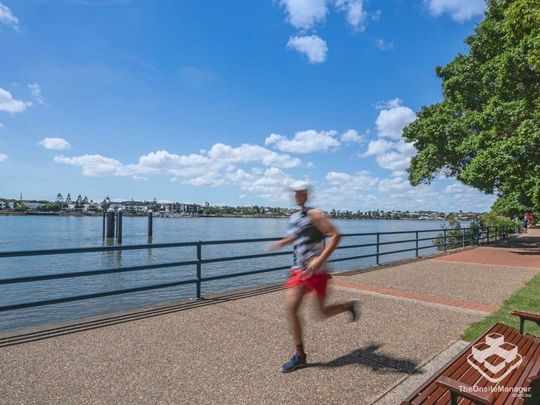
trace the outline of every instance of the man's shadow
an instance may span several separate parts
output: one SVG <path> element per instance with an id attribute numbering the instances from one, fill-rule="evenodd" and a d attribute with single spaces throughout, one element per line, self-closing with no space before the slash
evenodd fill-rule
<path id="1" fill-rule="evenodd" d="M 416 360 L 394 357 L 376 352 L 384 345 L 381 343 L 372 343 L 367 346 L 353 351 L 347 354 L 327 362 L 308 363 L 307 367 L 335 368 L 350 365 L 361 365 L 369 367 L 372 371 L 383 374 L 386 373 L 401 373 L 412 374 L 413 372 L 420 373 L 424 373 L 424 370 L 418 370 L 419 364 Z"/>

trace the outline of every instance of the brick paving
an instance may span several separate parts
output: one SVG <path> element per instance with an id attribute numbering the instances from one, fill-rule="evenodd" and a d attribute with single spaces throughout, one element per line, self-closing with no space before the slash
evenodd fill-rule
<path id="1" fill-rule="evenodd" d="M 443 297 L 427 294 L 421 294 L 413 292 L 381 287 L 374 285 L 364 284 L 352 282 L 339 278 L 334 278 L 332 281 L 333 284 L 341 287 L 346 287 L 366 292 L 371 292 L 389 296 L 404 298 L 423 302 L 450 306 L 465 309 L 483 312 L 488 314 L 494 312 L 499 306 L 479 303 Z"/>

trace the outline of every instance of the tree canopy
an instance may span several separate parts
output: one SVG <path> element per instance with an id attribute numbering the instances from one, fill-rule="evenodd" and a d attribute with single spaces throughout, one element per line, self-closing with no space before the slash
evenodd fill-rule
<path id="1" fill-rule="evenodd" d="M 414 185 L 431 182 L 439 172 L 488 193 L 496 193 L 500 196 L 494 207 L 496 211 L 507 214 L 517 214 L 527 210 L 540 211 L 540 2 L 536 0 L 489 0 L 485 18 L 465 41 L 469 49 L 468 54 L 460 54 L 446 66 L 436 68 L 436 75 L 442 79 L 443 100 L 435 104 L 422 107 L 418 114 L 418 118 L 404 130 L 404 138 L 414 144 L 418 152 L 412 160 L 409 170 L 409 181 Z"/>

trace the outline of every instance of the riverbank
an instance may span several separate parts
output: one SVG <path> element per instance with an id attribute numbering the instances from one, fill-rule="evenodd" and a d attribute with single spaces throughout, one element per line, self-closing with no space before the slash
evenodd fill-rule
<path id="1" fill-rule="evenodd" d="M 187 214 L 165 213 L 159 213 L 153 213 L 153 217 L 166 218 L 232 218 L 277 219 L 285 219 L 289 218 L 289 215 L 284 215 L 280 216 L 274 215 L 266 215 L 262 214 L 254 215 L 214 214 L 210 215 L 205 214 L 191 215 Z M 60 212 L 41 212 L 37 211 L 27 212 L 0 211 L 0 216 L 41 216 L 64 217 L 102 217 L 103 213 Z M 424 222 L 429 221 L 445 222 L 445 219 L 437 218 L 426 218 L 404 217 L 379 218 L 331 217 L 334 219 L 352 220 L 373 221 L 371 220 L 380 221 L 396 220 L 401 221 L 420 221 Z M 124 217 L 147 217 L 148 213 L 136 213 L 124 211 L 123 214 Z"/>

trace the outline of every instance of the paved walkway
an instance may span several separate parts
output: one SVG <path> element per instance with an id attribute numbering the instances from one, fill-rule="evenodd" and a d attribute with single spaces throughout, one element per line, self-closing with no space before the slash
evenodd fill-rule
<path id="1" fill-rule="evenodd" d="M 389 391 L 419 369 L 442 353 L 455 347 L 463 330 L 468 324 L 485 316 L 540 270 L 532 258 L 511 267 L 499 253 L 500 247 L 461 251 L 451 255 L 399 265 L 366 270 L 334 278 L 331 301 L 358 298 L 362 303 L 362 315 L 359 322 L 349 325 L 344 314 L 321 323 L 314 313 L 312 302 L 306 302 L 303 309 L 307 322 L 305 341 L 311 367 L 285 375 L 279 372 L 280 365 L 291 355 L 291 343 L 286 327 L 280 287 L 269 287 L 211 299 L 92 319 L 12 336 L 0 334 L 0 396 L 2 404 L 36 403 L 65 404 L 153 403 L 190 404 L 316 403 L 357 404 L 388 403 Z M 534 257 L 539 251 L 532 234 L 513 243 L 511 251 L 532 253 L 515 257 Z"/>

